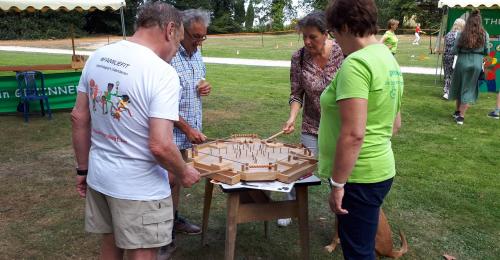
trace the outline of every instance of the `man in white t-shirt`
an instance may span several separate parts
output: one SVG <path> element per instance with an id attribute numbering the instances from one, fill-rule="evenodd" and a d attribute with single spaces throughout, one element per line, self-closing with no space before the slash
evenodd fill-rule
<path id="1" fill-rule="evenodd" d="M 95 52 L 87 62 L 81 76 L 76 103 L 72 113 L 73 143 L 77 164 L 77 190 L 81 197 L 86 197 L 85 229 L 89 232 L 103 234 L 101 253 L 101 259 L 111 259 L 122 258 L 126 249 L 128 259 L 156 259 L 158 248 L 170 243 L 173 220 L 172 200 L 167 173 L 174 174 L 184 187 L 189 187 L 200 180 L 199 174 L 192 166 L 186 166 L 172 138 L 174 121 L 178 120 L 178 113 L 180 85 L 177 73 L 168 63 L 175 54 L 183 35 L 183 27 L 179 12 L 170 5 L 159 2 L 145 4 L 139 11 L 136 24 L 137 30 L 128 41 L 121 41 L 101 48 Z"/>

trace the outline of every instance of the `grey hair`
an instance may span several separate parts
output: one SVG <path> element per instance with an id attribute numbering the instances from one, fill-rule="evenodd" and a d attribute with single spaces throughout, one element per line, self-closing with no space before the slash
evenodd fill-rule
<path id="1" fill-rule="evenodd" d="M 149 28 L 155 26 L 159 26 L 163 30 L 168 23 L 173 22 L 178 29 L 181 25 L 181 15 L 179 11 L 174 7 L 172 5 L 157 1 L 158 2 L 148 2 L 140 7 L 138 12 L 137 19 L 135 25 L 136 30 L 141 27 L 145 28 Z"/>
<path id="2" fill-rule="evenodd" d="M 201 9 L 190 9 L 182 11 L 181 12 L 183 23 L 185 28 L 189 28 L 193 22 L 201 22 L 206 27 L 208 27 L 210 23 L 211 17 L 210 19 L 210 14 L 208 11 Z"/>
<path id="3" fill-rule="evenodd" d="M 318 29 L 318 31 L 324 34 L 327 32 L 326 20 L 325 13 L 322 11 L 314 11 L 303 18 L 298 22 L 297 26 L 299 30 L 303 30 L 306 27 L 314 27 Z"/>
<path id="4" fill-rule="evenodd" d="M 455 20 L 453 25 L 451 31 L 457 31 L 461 32 L 463 29 L 465 25 L 465 20 L 461 18 L 459 18 Z"/>

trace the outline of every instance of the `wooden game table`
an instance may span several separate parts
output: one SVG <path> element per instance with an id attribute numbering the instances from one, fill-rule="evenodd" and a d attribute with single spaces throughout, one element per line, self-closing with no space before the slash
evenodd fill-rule
<path id="1" fill-rule="evenodd" d="M 272 201 L 264 191 L 256 189 L 244 188 L 222 188 L 222 190 L 227 196 L 227 214 L 225 252 L 225 259 L 230 260 L 234 259 L 235 246 L 237 231 L 237 225 L 241 223 L 260 221 L 265 221 L 265 233 L 267 238 L 268 232 L 268 226 L 267 221 L 283 218 L 298 218 L 301 252 L 301 259 L 309 259 L 309 238 L 308 215 L 308 186 L 321 185 L 321 180 L 317 177 L 313 175 L 304 179 L 296 181 L 294 186 L 296 189 L 296 199 L 289 201 Z M 207 178 L 206 180 L 203 212 L 202 231 L 202 244 L 206 245 L 208 222 L 214 184 Z"/>

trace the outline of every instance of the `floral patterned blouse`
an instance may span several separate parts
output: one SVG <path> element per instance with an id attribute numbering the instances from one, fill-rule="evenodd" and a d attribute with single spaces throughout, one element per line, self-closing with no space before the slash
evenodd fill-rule
<path id="1" fill-rule="evenodd" d="M 291 86 L 291 93 L 289 103 L 296 102 L 300 103 L 303 107 L 302 126 L 302 133 L 317 135 L 320 118 L 320 96 L 324 90 L 329 84 L 342 63 L 344 57 L 340 47 L 334 40 L 328 61 L 323 69 L 314 63 L 312 58 L 307 50 L 303 47 L 294 53 L 291 60 L 290 78 Z"/>
<path id="2" fill-rule="evenodd" d="M 454 55 L 452 52 L 453 47 L 458 33 L 456 32 L 458 31 L 451 31 L 447 33 L 445 37 L 444 52 L 444 56 L 449 56 L 453 57 Z"/>

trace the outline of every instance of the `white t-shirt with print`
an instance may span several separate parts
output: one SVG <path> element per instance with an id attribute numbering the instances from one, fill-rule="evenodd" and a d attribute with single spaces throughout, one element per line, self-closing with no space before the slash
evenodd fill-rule
<path id="1" fill-rule="evenodd" d="M 89 106 L 91 117 L 91 143 L 87 183 L 91 188 L 114 198 L 134 200 L 156 200 L 168 197 L 171 193 L 166 170 L 159 166 L 149 148 L 149 118 L 157 118 L 178 121 L 178 114 L 180 85 L 178 75 L 174 69 L 147 47 L 128 41 L 121 41 L 98 49 L 87 62 L 80 80 L 78 91 L 87 93 L 89 98 Z"/>

